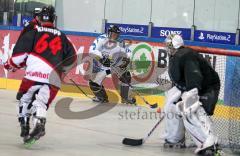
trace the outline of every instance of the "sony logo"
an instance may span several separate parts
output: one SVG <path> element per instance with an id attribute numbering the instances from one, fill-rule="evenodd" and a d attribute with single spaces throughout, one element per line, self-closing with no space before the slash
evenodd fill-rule
<path id="1" fill-rule="evenodd" d="M 162 37 L 166 37 L 171 34 L 176 34 L 181 35 L 182 33 L 182 31 L 172 30 L 160 30 L 160 36 Z"/>

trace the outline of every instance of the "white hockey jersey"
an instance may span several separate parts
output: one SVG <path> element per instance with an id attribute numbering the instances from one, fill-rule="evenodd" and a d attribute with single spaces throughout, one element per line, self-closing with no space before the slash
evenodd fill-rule
<path id="1" fill-rule="evenodd" d="M 118 41 L 112 41 L 108 38 L 106 34 L 103 34 L 96 38 L 90 47 L 89 51 L 90 55 L 97 59 L 104 58 L 108 58 L 112 60 L 116 59 L 118 57 L 122 56 L 130 58 L 131 52 L 128 48 L 123 47 L 121 43 Z M 109 69 L 108 67 L 104 67 L 101 63 L 94 61 L 94 66 L 93 68 L 96 72 Z"/>

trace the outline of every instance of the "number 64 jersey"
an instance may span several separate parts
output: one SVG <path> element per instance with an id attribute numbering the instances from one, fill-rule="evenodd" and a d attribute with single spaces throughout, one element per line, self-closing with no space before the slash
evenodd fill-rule
<path id="1" fill-rule="evenodd" d="M 34 81 L 53 85 L 59 88 L 61 83 L 60 77 L 65 67 L 72 66 L 76 60 L 76 52 L 73 46 L 64 33 L 63 33 L 56 28 L 54 28 L 52 23 L 48 23 L 48 24 L 40 26 L 36 25 L 34 29 L 28 32 L 24 33 L 22 37 L 18 40 L 14 48 L 12 56 L 10 60 L 10 64 L 16 68 L 21 68 L 26 67 L 25 78 Z"/>

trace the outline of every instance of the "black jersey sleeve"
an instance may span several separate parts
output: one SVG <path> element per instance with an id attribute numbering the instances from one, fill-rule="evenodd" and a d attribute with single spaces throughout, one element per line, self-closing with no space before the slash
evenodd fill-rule
<path id="1" fill-rule="evenodd" d="M 29 31 L 24 33 L 20 39 L 19 37 L 19 39 L 15 46 L 13 51 L 13 55 L 24 52 L 24 53 L 27 52 L 32 52 L 33 50 L 35 38 L 36 30 L 31 30 Z"/>
<path id="2" fill-rule="evenodd" d="M 202 88 L 202 86 L 203 76 L 200 68 L 200 64 L 197 58 L 198 57 L 193 54 L 189 53 L 185 56 L 183 61 L 184 63 L 183 68 L 184 66 L 184 74 L 186 86 L 187 91 L 192 90 L 190 89 L 197 88 L 199 90 L 203 89 Z"/>
<path id="3" fill-rule="evenodd" d="M 24 26 L 24 27 L 19 36 L 20 39 L 25 33 L 30 31 L 34 29 L 36 25 L 40 24 L 34 19 L 31 21 L 30 21 L 28 25 Z"/>
<path id="4" fill-rule="evenodd" d="M 25 62 L 27 58 L 29 53 L 33 51 L 33 48 L 35 39 L 35 35 L 36 31 L 34 29 L 23 34 L 18 40 L 13 50 L 12 56 L 10 60 L 11 64 L 15 67 L 18 68 L 22 68 L 25 64 Z"/>
<path id="5" fill-rule="evenodd" d="M 31 30 L 35 28 L 33 27 L 37 24 L 31 21 L 27 26 L 25 26 L 21 32 L 20 36 L 27 32 L 31 31 Z"/>

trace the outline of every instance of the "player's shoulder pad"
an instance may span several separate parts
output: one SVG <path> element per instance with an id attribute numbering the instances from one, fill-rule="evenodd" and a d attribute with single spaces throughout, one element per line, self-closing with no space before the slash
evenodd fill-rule
<path id="1" fill-rule="evenodd" d="M 107 37 L 107 35 L 106 34 L 102 34 L 96 38 L 99 40 L 102 39 L 106 39 Z"/>
<path id="2" fill-rule="evenodd" d="M 30 22 L 25 22 L 24 24 L 24 28 L 28 27 L 30 24 Z"/>
<path id="3" fill-rule="evenodd" d="M 30 21 L 25 22 L 24 27 L 30 27 L 34 28 L 35 25 L 39 25 L 39 24 L 36 19 L 33 19 Z"/>
<path id="4" fill-rule="evenodd" d="M 94 43 L 97 44 L 103 42 L 107 39 L 107 35 L 105 34 L 103 34 L 99 36 L 95 39 Z"/>

